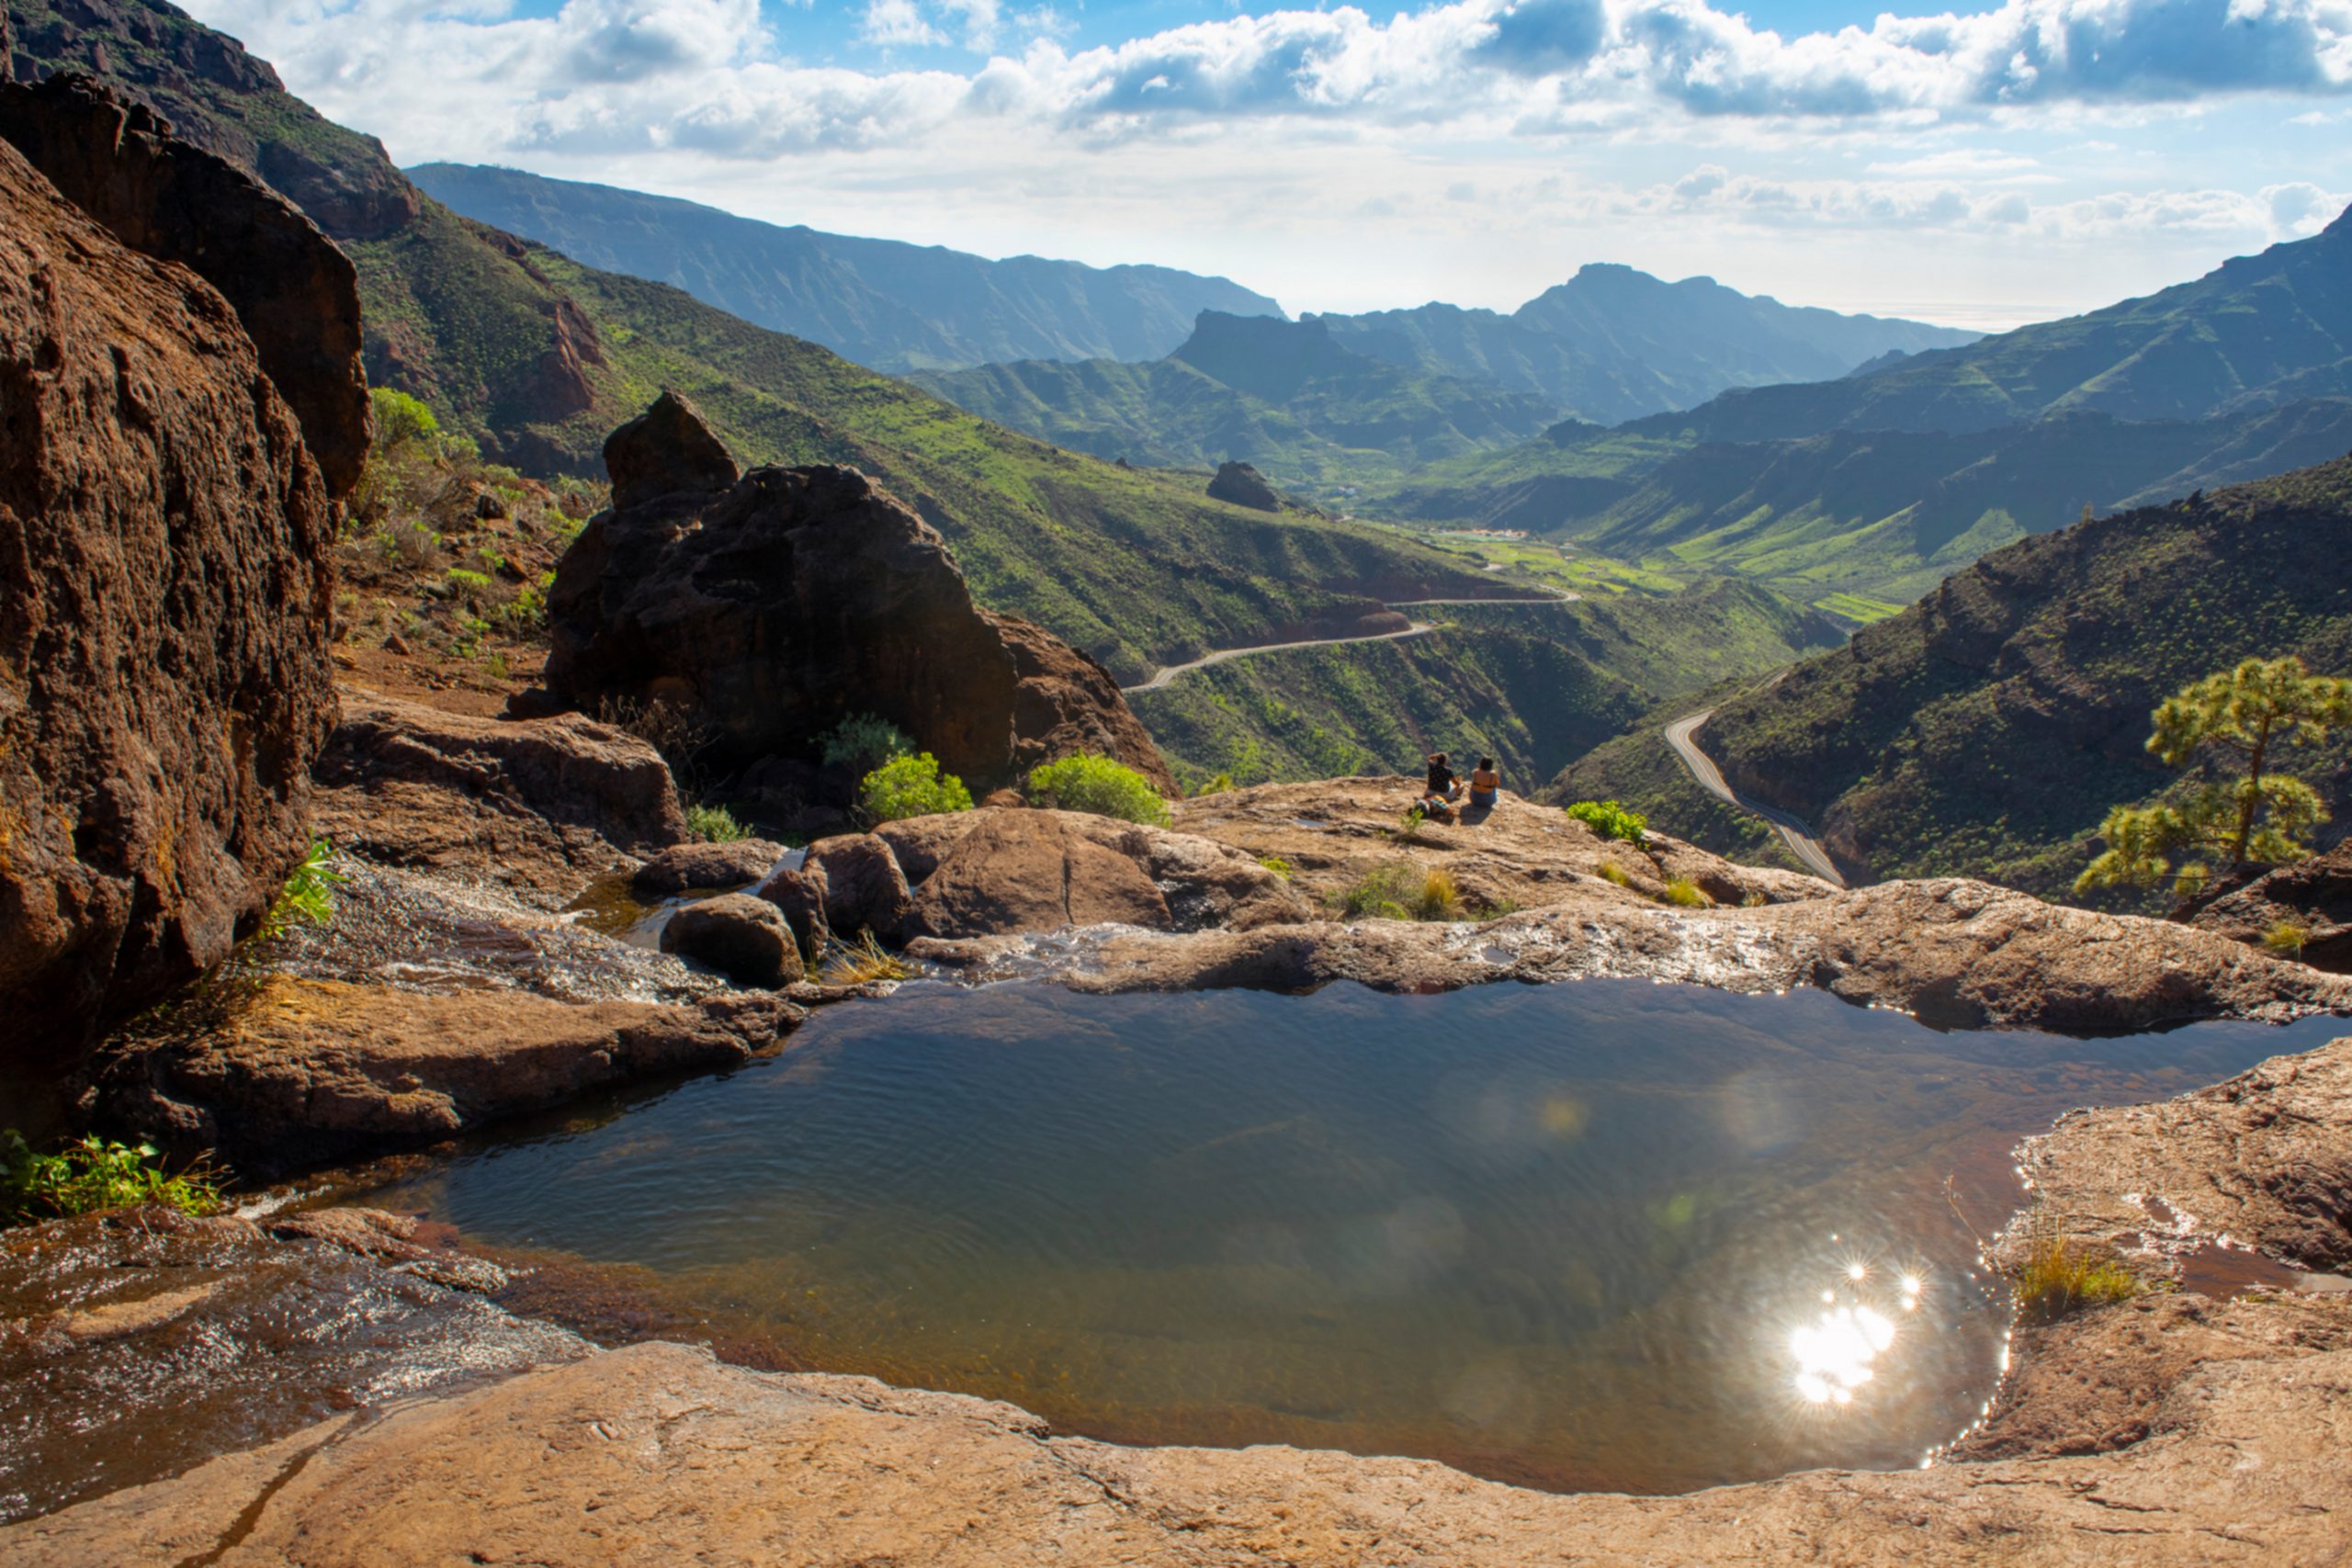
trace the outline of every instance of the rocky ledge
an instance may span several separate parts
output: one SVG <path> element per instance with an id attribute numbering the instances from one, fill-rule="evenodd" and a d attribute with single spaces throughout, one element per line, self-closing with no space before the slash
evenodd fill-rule
<path id="1" fill-rule="evenodd" d="M 2315 1564 L 2340 1561 L 2352 1450 L 2335 1438 L 2352 1409 L 2352 1296 L 2285 1292 L 2220 1299 L 2184 1291 L 2077 1314 L 2021 1338 L 2021 1366 L 1984 1423 L 1931 1468 L 1895 1473 L 1818 1472 L 1674 1497 L 1544 1495 L 1475 1479 L 1432 1462 L 1277 1448 L 1136 1450 L 1061 1436 L 1010 1405 L 830 1375 L 755 1373 L 679 1344 L 649 1343 L 578 1359 L 571 1344 L 549 1347 L 554 1364 L 482 1389 L 339 1414 L 262 1446 L 0 1530 L 0 1559 L 33 1566 L 119 1561 L 291 1562 L 433 1561 L 601 1564 L 646 1561 L 1381 1564 L 1756 1563 Z M 2032 1150 L 2043 1204 L 2059 1217 L 2105 1212 L 2120 1169 L 2158 1174 L 2149 1192 L 2197 1213 L 2213 1193 L 2276 1193 L 2304 1248 L 2344 1257 L 2346 1212 L 2283 1179 L 2313 1152 L 2352 1148 L 2352 1040 L 2164 1106 L 2074 1117 Z M 121 1303 L 125 1334 L 186 1309 L 140 1311 Z M 2247 1139 L 2246 1126 L 2298 1122 L 2292 1133 Z"/>

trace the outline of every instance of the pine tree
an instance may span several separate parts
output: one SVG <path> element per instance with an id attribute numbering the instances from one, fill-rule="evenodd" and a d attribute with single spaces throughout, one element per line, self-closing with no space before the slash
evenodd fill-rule
<path id="1" fill-rule="evenodd" d="M 2219 751 L 2237 760 L 2244 776 L 2197 786 L 2180 802 L 2110 808 L 2098 832 L 2108 847 L 2076 880 L 2076 894 L 2115 885 L 2154 886 L 2172 871 L 2170 856 L 2184 852 L 2224 857 L 2233 868 L 2299 859 L 2310 851 L 2299 839 L 2329 816 L 2312 787 L 2301 779 L 2268 770 L 2275 750 L 2290 744 L 2320 742 L 2332 726 L 2352 722 L 2352 680 L 2311 675 L 2299 657 L 2252 659 L 2191 684 L 2155 709 L 2148 750 L 2171 768 L 2186 767 L 2201 753 Z M 2202 886 L 2209 874 L 2207 865 L 2193 860 L 2180 868 L 2175 890 L 2186 897 Z"/>

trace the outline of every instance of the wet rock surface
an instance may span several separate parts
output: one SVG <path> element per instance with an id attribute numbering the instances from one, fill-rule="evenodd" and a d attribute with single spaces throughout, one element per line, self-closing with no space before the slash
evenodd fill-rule
<path id="1" fill-rule="evenodd" d="M 853 468 L 758 468 L 740 478 L 688 404 L 669 398 L 614 436 L 616 505 L 592 521 L 560 564 L 549 598 L 551 643 L 546 682 L 557 698 L 593 712 L 607 702 L 671 705 L 710 731 L 709 765 L 740 772 L 770 758 L 798 758 L 848 716 L 868 712 L 892 722 L 977 789 L 1007 781 L 1017 769 L 1082 744 L 1104 749 L 1170 788 L 1164 763 L 1102 667 L 1038 628 L 981 612 L 939 534 Z"/>
<path id="2" fill-rule="evenodd" d="M 484 718 L 373 694 L 346 691 L 343 716 L 316 767 L 316 825 L 338 846 L 390 865 L 469 873 L 549 908 L 568 902 L 596 874 L 634 865 L 636 857 L 685 843 L 691 837 L 670 771 L 654 749 L 629 733 L 575 714 L 526 721 Z"/>
<path id="3" fill-rule="evenodd" d="M 786 854 L 784 846 L 762 839 L 743 839 L 723 843 L 695 842 L 680 844 L 658 853 L 636 869 L 631 882 L 640 891 L 662 896 L 698 889 L 743 887 L 760 882 Z"/>
<path id="4" fill-rule="evenodd" d="M 795 1005 L 768 992 L 718 991 L 694 1004 L 567 1003 L 517 992 L 485 990 L 453 996 L 275 976 L 232 1000 L 224 1014 L 182 1034 L 111 1043 L 96 1063 L 85 1109 L 92 1120 L 138 1132 L 171 1150 L 217 1150 L 248 1179 L 443 1139 L 503 1118 L 566 1103 L 598 1089 L 662 1076 L 735 1066 L 776 1045 L 802 1016 Z"/>
<path id="5" fill-rule="evenodd" d="M 34 85 L 0 84 L 0 131 L 62 194 L 135 251 L 190 268 L 227 299 L 254 344 L 262 367 L 295 415 L 332 498 L 345 497 L 357 482 L 372 435 L 356 272 L 350 260 L 299 209 L 228 160 L 173 136 L 168 121 L 88 77 L 56 76 Z"/>
<path id="6" fill-rule="evenodd" d="M 0 976 L 8 1055 L 70 1055 L 107 1021 L 130 1015 L 219 961 L 269 905 L 306 843 L 308 771 L 335 712 L 326 648 L 334 521 L 327 491 L 293 413 L 273 387 L 230 304 L 193 274 L 135 252 L 65 200 L 8 144 L 0 146 Z"/>
<path id="7" fill-rule="evenodd" d="M 2263 946 L 2273 932 L 2298 939 L 2283 954 L 2336 974 L 2352 973 L 2352 841 L 2324 854 L 2273 869 L 2193 902 L 2185 919 L 2198 928 L 2254 946 Z"/>
<path id="8" fill-rule="evenodd" d="M 662 949 L 718 969 L 740 986 L 775 989 L 804 977 L 799 946 L 791 926 L 776 905 L 745 894 L 728 894 L 693 902 L 678 909 L 663 928 L 661 937 Z"/>
<path id="9" fill-rule="evenodd" d="M 560 1328 L 510 1315 L 450 1280 L 461 1274 L 487 1285 L 481 1262 L 447 1250 L 403 1218 L 334 1211 L 257 1223 L 232 1218 L 197 1220 L 147 1208 L 0 1233 L 0 1518 L 16 1518 L 187 1470 L 224 1451 L 272 1440 L 337 1413 L 456 1387 L 588 1354 L 591 1347 Z M 93 1562 L 157 1562 L 152 1542 L 127 1539 Z"/>

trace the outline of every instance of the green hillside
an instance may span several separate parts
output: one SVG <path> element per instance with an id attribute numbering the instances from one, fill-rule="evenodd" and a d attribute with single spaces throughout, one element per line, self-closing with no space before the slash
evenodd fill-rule
<path id="1" fill-rule="evenodd" d="M 1724 700 L 1699 739 L 1736 786 L 1808 818 L 1837 854 L 1882 876 L 1965 874 L 2061 896 L 2093 852 L 2092 834 L 2109 804 L 2151 798 L 2177 783 L 2143 750 L 2154 705 L 2187 682 L 2250 656 L 2298 652 L 2317 671 L 2352 673 L 2352 457 L 2086 524 L 1996 550 L 1901 615 L 1860 630 L 1846 647 L 1800 664 L 1775 684 Z M 1741 840 L 1683 816 L 1663 746 L 1646 728 L 1577 761 L 1571 775 L 1579 793 L 1611 792 L 1657 811 L 1667 828 L 1730 849 Z M 2352 819 L 2352 736 L 2342 736 L 2312 773 L 2340 813 Z"/>
<path id="2" fill-rule="evenodd" d="M 1223 771 L 1243 783 L 1411 770 L 1429 749 L 1495 755 L 1513 788 L 1532 793 L 1567 760 L 1620 730 L 1657 704 L 1718 682 L 1747 681 L 1840 640 L 1835 626 L 1752 584 L 1717 581 L 1671 595 L 1634 594 L 1560 604 L 1442 606 L 1418 612 L 1442 629 L 1410 639 L 1270 653 L 1200 669 L 1130 699 L 1182 776 L 1197 779 Z"/>
<path id="3" fill-rule="evenodd" d="M 1192 335 L 1165 358 L 1148 363 L 1029 361 L 914 378 L 963 408 L 1046 439 L 1098 456 L 1160 466 L 1213 467 L 1231 457 L 1248 461 L 1279 483 L 1294 486 L 1336 485 L 1401 475 L 1420 463 L 1522 443 L 1556 421 L 1557 407 L 1543 398 L 1456 377 L 1395 366 L 1342 347 L 1319 320 L 1303 322 L 1204 311 Z"/>
<path id="4" fill-rule="evenodd" d="M 1026 255 L 997 261 L 954 250 L 775 225 L 683 200 L 497 168 L 435 163 L 405 171 L 424 192 L 467 217 L 548 247 L 596 268 L 675 284 L 696 299 L 758 325 L 820 343 L 857 363 L 891 372 L 1027 359 L 1153 359 L 1182 342 L 1204 309 L 1280 317 L 1276 301 L 1227 280 L 1152 265 L 1091 266 Z"/>

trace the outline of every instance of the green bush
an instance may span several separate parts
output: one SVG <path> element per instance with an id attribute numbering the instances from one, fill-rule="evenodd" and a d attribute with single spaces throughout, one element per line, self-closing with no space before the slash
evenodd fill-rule
<path id="1" fill-rule="evenodd" d="M 442 430 L 438 420 L 426 404 L 411 395 L 380 386 L 370 389 L 369 398 L 376 426 L 375 451 L 388 454 L 405 445 L 419 441 L 436 444 Z"/>
<path id="2" fill-rule="evenodd" d="M 1287 882 L 1293 879 L 1294 871 L 1290 863 L 1283 857 L 1272 855 L 1261 855 L 1256 858 L 1261 866 L 1281 880 Z"/>
<path id="3" fill-rule="evenodd" d="M 853 765 L 863 774 L 897 757 L 913 754 L 915 743 L 906 733 L 885 719 L 871 714 L 854 714 L 843 718 L 821 741 L 821 756 L 825 765 Z"/>
<path id="4" fill-rule="evenodd" d="M 1166 826 L 1172 820 L 1166 803 L 1140 773 L 1108 758 L 1083 753 L 1036 767 L 1029 773 L 1027 794 L 1032 805 L 1093 814 L 1140 823 Z"/>
<path id="5" fill-rule="evenodd" d="M 713 844 L 739 841 L 750 836 L 748 829 L 733 817 L 730 810 L 723 806 L 696 805 L 686 807 L 685 814 L 689 829 L 699 838 Z"/>
<path id="6" fill-rule="evenodd" d="M 225 1207 L 215 1176 L 201 1165 L 175 1176 L 166 1175 L 158 1163 L 156 1147 L 145 1143 L 130 1145 L 89 1136 L 54 1155 L 36 1154 L 14 1128 L 0 1132 L 0 1223 L 20 1223 L 154 1201 L 192 1214 L 209 1214 Z"/>
<path id="7" fill-rule="evenodd" d="M 858 788 L 858 805 L 869 822 L 876 825 L 896 819 L 972 809 L 972 797 L 960 779 L 942 772 L 933 753 L 896 756 L 865 775 Z"/>
<path id="8" fill-rule="evenodd" d="M 324 926 L 332 919 L 334 911 L 334 886 L 349 879 L 331 867 L 333 847 L 326 839 L 314 839 L 301 862 L 294 868 L 265 917 L 257 934 L 265 942 L 281 935 L 298 922 Z"/>
<path id="9" fill-rule="evenodd" d="M 1600 838 L 1639 843 L 1646 831 L 1646 818 L 1612 799 L 1604 801 L 1580 801 L 1565 807 L 1567 816 L 1585 824 Z"/>

